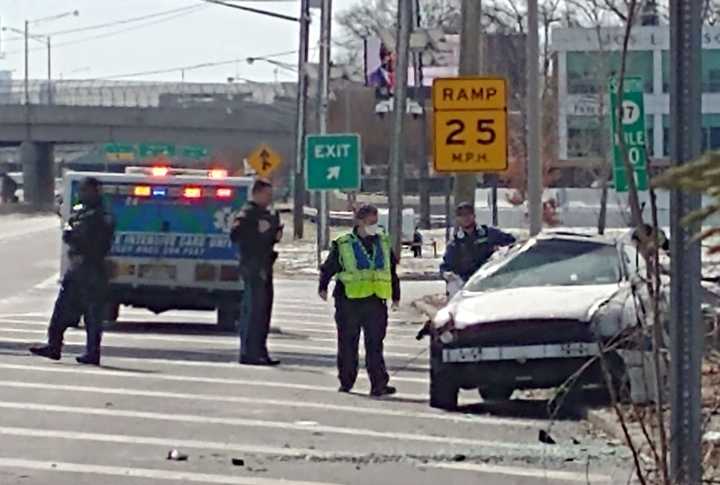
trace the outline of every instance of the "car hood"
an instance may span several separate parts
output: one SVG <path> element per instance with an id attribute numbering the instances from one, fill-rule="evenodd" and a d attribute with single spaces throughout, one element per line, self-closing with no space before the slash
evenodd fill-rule
<path id="1" fill-rule="evenodd" d="M 456 296 L 443 310 L 449 311 L 454 320 L 455 328 L 460 329 L 474 325 L 505 321 L 522 320 L 567 319 L 589 322 L 599 307 L 618 293 L 620 286 L 616 284 L 603 284 L 605 285 L 532 287 L 497 290 L 478 293 L 464 291 Z M 436 318 L 436 326 L 442 326 L 443 322 Z"/>

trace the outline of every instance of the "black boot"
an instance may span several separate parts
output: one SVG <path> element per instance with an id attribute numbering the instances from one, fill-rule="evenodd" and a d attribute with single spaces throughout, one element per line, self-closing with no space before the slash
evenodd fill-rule
<path id="1" fill-rule="evenodd" d="M 29 349 L 32 354 L 38 356 L 48 358 L 48 359 L 58 361 L 61 357 L 61 352 L 59 348 L 48 345 L 40 346 L 32 347 Z"/>
<path id="2" fill-rule="evenodd" d="M 80 364 L 89 365 L 100 366 L 100 358 L 99 354 L 91 355 L 86 353 L 80 356 L 76 357 L 76 361 Z"/>

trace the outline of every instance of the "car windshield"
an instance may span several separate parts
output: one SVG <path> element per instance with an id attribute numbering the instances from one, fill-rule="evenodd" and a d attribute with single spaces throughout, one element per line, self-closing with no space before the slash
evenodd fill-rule
<path id="1" fill-rule="evenodd" d="M 484 291 L 522 287 L 545 286 L 575 286 L 618 283 L 621 278 L 620 262 L 616 247 L 589 241 L 579 241 L 563 239 L 534 240 L 517 251 L 513 251 L 505 259 L 480 269 L 468 282 L 465 289 L 471 291 Z"/>

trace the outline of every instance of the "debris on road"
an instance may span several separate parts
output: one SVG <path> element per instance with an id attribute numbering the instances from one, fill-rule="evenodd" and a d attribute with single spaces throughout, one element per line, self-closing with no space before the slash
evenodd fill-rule
<path id="1" fill-rule="evenodd" d="M 539 441 L 545 444 L 553 445 L 557 443 L 556 442 L 550 435 L 547 431 L 541 429 L 539 432 L 539 436 L 538 437 Z"/>
<path id="2" fill-rule="evenodd" d="M 245 462 L 243 459 L 239 458 L 232 458 L 232 463 L 234 466 L 243 467 L 245 466 Z"/>
<path id="3" fill-rule="evenodd" d="M 187 461 L 189 457 L 188 456 L 188 455 L 182 453 L 176 449 L 173 449 L 169 451 L 167 456 L 167 460 L 174 461 Z"/>

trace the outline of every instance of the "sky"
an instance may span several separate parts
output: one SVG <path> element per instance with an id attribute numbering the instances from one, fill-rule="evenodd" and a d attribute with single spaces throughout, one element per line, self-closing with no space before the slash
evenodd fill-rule
<path id="1" fill-rule="evenodd" d="M 53 79 L 130 79 L 152 81 L 182 81 L 182 70 L 149 75 L 140 73 L 226 61 L 228 64 L 198 69 L 184 69 L 185 82 L 227 82 L 229 77 L 257 81 L 294 81 L 298 76 L 290 69 L 259 61 L 248 64 L 247 58 L 286 53 L 271 59 L 296 66 L 299 30 L 296 23 L 206 3 L 201 0 L 0 0 L 0 21 L 3 27 L 1 48 L 5 58 L 0 60 L 0 70 L 11 70 L 14 79 L 22 79 L 24 75 L 24 44 L 22 36 L 10 29 L 23 29 L 25 20 L 30 20 L 30 33 L 34 35 L 51 34 Z M 47 49 L 42 39 L 30 41 L 30 78 L 47 79 Z M 235 1 L 240 5 L 268 10 L 297 17 L 300 4 L 295 0 L 276 1 L 272 0 Z M 317 54 L 319 15 L 317 11 L 311 29 L 311 57 Z M 333 0 L 334 14 L 362 0 Z M 75 11 L 80 15 L 36 22 L 32 21 Z M 111 24 L 107 27 L 67 33 L 61 32 L 100 25 Z M 123 22 L 131 18 L 152 16 L 141 21 Z"/>

